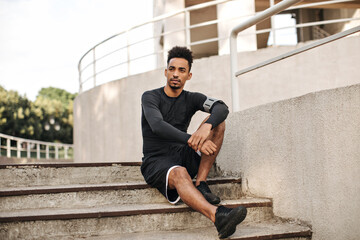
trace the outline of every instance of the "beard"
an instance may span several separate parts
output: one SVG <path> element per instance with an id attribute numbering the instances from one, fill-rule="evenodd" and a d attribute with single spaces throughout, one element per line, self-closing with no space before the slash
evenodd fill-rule
<path id="1" fill-rule="evenodd" d="M 173 89 L 176 90 L 176 89 L 180 89 L 181 87 L 181 81 L 178 79 L 174 79 L 170 78 L 172 79 L 168 80 L 168 84 L 172 90 Z M 173 81 L 175 82 L 172 82 Z"/>
<path id="2" fill-rule="evenodd" d="M 173 85 L 169 84 L 170 88 L 173 89 L 179 89 L 182 87 L 175 85 Z"/>

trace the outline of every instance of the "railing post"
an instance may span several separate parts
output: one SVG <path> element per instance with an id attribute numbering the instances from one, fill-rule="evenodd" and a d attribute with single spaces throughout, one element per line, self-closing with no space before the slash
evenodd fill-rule
<path id="1" fill-rule="evenodd" d="M 46 159 L 49 159 L 49 146 L 50 145 L 46 144 Z"/>
<path id="2" fill-rule="evenodd" d="M 11 145 L 9 137 L 7 140 L 7 157 L 10 158 L 11 156 Z"/>
<path id="3" fill-rule="evenodd" d="M 82 87 L 82 74 L 81 65 L 81 61 L 80 61 L 78 66 L 79 78 L 79 93 L 82 93 L 83 88 Z"/>
<path id="4" fill-rule="evenodd" d="M 29 142 L 27 142 L 27 158 L 31 158 L 31 143 Z"/>
<path id="5" fill-rule="evenodd" d="M 55 159 L 58 159 L 58 147 L 59 146 L 55 145 Z"/>
<path id="6" fill-rule="evenodd" d="M 40 145 L 41 144 L 37 143 L 37 159 L 40 159 Z"/>
<path id="7" fill-rule="evenodd" d="M 96 59 L 95 46 L 93 49 L 93 82 L 95 88 L 96 86 Z"/>
<path id="8" fill-rule="evenodd" d="M 67 159 L 68 159 L 68 146 L 65 146 L 64 149 L 64 158 Z"/>
<path id="9" fill-rule="evenodd" d="M 273 41 L 273 46 L 276 46 L 276 36 L 275 23 L 275 19 L 274 15 L 272 15 L 270 20 L 271 22 L 271 29 Z M 270 7 L 273 7 L 275 5 L 274 0 L 270 0 Z"/>
<path id="10" fill-rule="evenodd" d="M 129 35 L 129 31 L 130 30 L 126 31 L 126 36 L 127 52 L 127 76 L 130 76 L 130 50 L 129 46 L 130 44 Z"/>
<path id="11" fill-rule="evenodd" d="M 187 48 L 191 49 L 190 44 L 191 44 L 191 40 L 190 23 L 190 12 L 188 11 L 186 11 L 184 12 L 185 16 L 185 39 Z"/>
<path id="12" fill-rule="evenodd" d="M 21 156 L 21 145 L 20 147 L 21 143 L 18 139 L 17 141 L 17 158 L 20 158 Z"/>
<path id="13" fill-rule="evenodd" d="M 236 36 L 230 37 L 230 53 L 231 60 L 230 58 L 231 64 L 231 84 L 232 104 L 232 111 L 235 112 L 239 110 L 239 102 L 238 87 L 238 83 L 235 73 L 238 67 L 237 45 L 237 33 Z"/>
<path id="14" fill-rule="evenodd" d="M 233 28 L 230 34 L 230 52 L 231 70 L 232 102 L 233 112 L 239 111 L 238 81 L 235 74 L 238 67 L 237 50 L 237 35 L 242 31 L 270 17 L 277 13 L 282 11 L 296 3 L 303 1 L 301 0 L 284 0 L 279 3 L 259 13 L 253 17 L 242 23 Z"/>

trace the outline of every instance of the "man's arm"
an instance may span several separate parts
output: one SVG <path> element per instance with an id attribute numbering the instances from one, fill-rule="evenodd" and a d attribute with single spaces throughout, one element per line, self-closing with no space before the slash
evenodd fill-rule
<path id="1" fill-rule="evenodd" d="M 159 99 L 150 92 L 145 92 L 142 97 L 142 106 L 144 113 L 146 119 L 149 124 L 152 131 L 157 135 L 161 137 L 166 139 L 173 140 L 184 143 L 188 143 L 187 142 L 191 135 L 181 131 L 170 124 L 164 121 L 161 113 L 159 107 Z"/>
<path id="2" fill-rule="evenodd" d="M 212 129 L 214 128 L 224 121 L 227 117 L 229 113 L 228 107 L 227 106 L 223 101 L 219 100 L 215 101 L 210 109 L 210 114 L 211 114 L 209 118 L 205 123 L 208 123 L 212 125 Z"/>
<path id="3" fill-rule="evenodd" d="M 207 140 L 210 134 L 212 129 L 219 125 L 221 122 L 225 121 L 226 118 L 229 112 L 228 108 L 225 103 L 219 100 L 215 100 L 209 107 L 208 110 L 211 114 L 204 124 L 202 124 L 196 132 L 192 135 L 188 141 L 188 145 L 194 149 L 196 151 L 198 151 L 202 149 L 203 145 Z M 216 144 L 207 144 L 207 146 L 212 146 L 208 148 L 207 147 L 207 152 L 211 153 L 210 154 L 206 154 L 206 151 L 205 154 L 208 155 L 212 155 L 213 149 L 216 148 Z M 205 107 L 204 110 L 206 110 Z"/>

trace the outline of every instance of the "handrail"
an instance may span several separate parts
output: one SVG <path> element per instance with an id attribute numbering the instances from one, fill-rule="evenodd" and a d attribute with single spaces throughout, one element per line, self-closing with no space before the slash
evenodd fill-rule
<path id="1" fill-rule="evenodd" d="M 230 48 L 231 70 L 231 76 L 232 98 L 232 104 L 233 112 L 238 111 L 239 109 L 238 87 L 237 80 L 235 74 L 238 65 L 237 52 L 237 35 L 242 31 L 282 11 L 293 5 L 302 1 L 303 0 L 283 0 L 283 1 L 263 11 L 233 28 L 230 34 Z"/>
<path id="2" fill-rule="evenodd" d="M 184 32 L 185 45 L 190 48 L 197 45 L 226 40 L 228 40 L 230 36 L 222 36 L 194 41 L 191 42 L 190 35 L 190 31 L 197 28 L 217 24 L 224 22 L 232 22 L 237 19 L 251 17 L 253 14 L 222 18 L 194 24 L 190 25 L 189 12 L 200 9 L 229 2 L 242 0 L 217 0 L 196 5 L 159 16 L 155 17 L 151 20 L 134 26 L 128 29 L 111 36 L 97 44 L 86 52 L 80 59 L 78 64 L 79 80 L 79 92 L 83 92 L 83 87 L 90 88 L 94 87 L 98 84 L 97 81 L 105 79 L 102 83 L 119 78 L 132 75 L 130 68 L 135 61 L 141 58 L 152 57 L 154 58 L 153 66 L 149 70 L 153 70 L 159 67 L 163 67 L 156 63 L 155 59 L 165 58 L 164 54 L 168 49 L 154 49 L 141 55 L 132 56 L 130 48 L 135 49 L 137 44 L 146 44 L 146 42 L 161 38 L 168 35 L 180 32 Z M 129 38 L 133 31 L 137 31 L 141 27 L 156 23 L 178 15 L 184 13 L 185 25 L 169 31 L 154 33 L 146 37 L 130 41 Z M 351 2 L 355 0 L 330 0 L 318 2 L 309 3 L 293 6 L 286 9 L 293 10 L 303 8 L 313 7 L 346 2 Z M 338 22 L 342 22 L 352 20 L 357 20 L 357 18 L 350 18 L 346 19 L 340 19 L 298 24 L 290 28 L 300 28 L 324 24 L 330 24 Z M 266 33 L 281 29 L 286 29 L 286 27 L 278 28 L 273 27 L 269 29 L 255 30 L 250 33 L 240 33 L 241 36 Z M 111 48 L 105 50 L 106 44 L 117 42 L 117 46 L 110 46 Z M 110 77 L 110 75 L 104 76 L 103 73 L 108 74 L 116 73 Z M 113 38 L 119 37 L 121 41 Z M 271 4 L 275 0 L 269 0 Z M 116 61 L 108 61 L 116 58 Z M 284 0 L 278 4 L 283 4 Z M 115 72 L 118 68 L 120 72 Z M 91 84 L 89 80 L 94 80 Z"/>
<path id="3" fill-rule="evenodd" d="M 156 22 L 175 16 L 179 14 L 184 13 L 195 10 L 220 4 L 226 2 L 231 1 L 233 0 L 214 0 L 214 1 L 203 3 L 173 12 L 161 15 L 161 16 L 156 17 L 149 21 L 133 26 L 128 29 L 114 35 L 104 40 L 97 44 L 86 52 L 80 59 L 78 64 L 79 80 L 79 90 L 80 94 L 82 91 L 81 72 L 82 74 L 81 64 L 82 60 L 92 51 L 94 52 L 96 48 L 97 47 L 106 42 L 114 38 L 123 34 L 127 33 L 132 30 L 148 24 Z M 96 60 L 94 56 L 92 64 L 95 64 Z M 96 73 L 95 75 L 94 73 L 94 79 L 95 77 Z M 95 72 L 95 68 L 94 66 L 94 70 Z"/>
<path id="4" fill-rule="evenodd" d="M 281 60 L 325 44 L 338 39 L 352 34 L 360 31 L 360 26 L 355 27 L 351 29 L 341 32 L 317 41 L 295 50 L 286 53 L 246 68 L 242 70 L 238 71 L 236 70 L 238 65 L 237 46 L 237 37 L 241 31 L 242 31 L 286 9 L 295 9 L 300 8 L 306 5 L 309 6 L 314 6 L 314 4 L 306 4 L 299 6 L 291 7 L 291 6 L 303 0 L 283 0 L 283 1 L 267 9 L 250 19 L 240 24 L 232 29 L 230 36 L 230 47 L 231 75 L 232 97 L 232 102 L 233 112 L 238 111 L 239 109 L 239 103 L 238 86 L 237 77 L 242 74 L 255 70 Z M 342 19 L 340 20 L 321 21 L 322 24 L 326 24 L 351 20 L 355 19 Z M 319 22 L 314 24 L 314 23 L 299 24 L 295 27 L 312 26 L 318 24 Z M 329 1 L 332 3 L 336 1 L 337 2 L 343 2 L 346 0 L 337 0 L 333 1 Z M 325 2 L 321 2 L 321 4 L 325 4 Z"/>
<path id="5" fill-rule="evenodd" d="M 360 25 L 358 26 L 347 30 L 327 37 L 306 45 L 300 48 L 290 51 L 286 53 L 270 59 L 264 61 L 260 63 L 256 64 L 252 66 L 236 72 L 235 75 L 237 77 L 241 75 L 252 71 L 271 64 L 284 59 L 295 55 L 328 43 L 339 39 L 344 37 L 355 33 L 360 31 Z"/>
<path id="6" fill-rule="evenodd" d="M 63 159 L 72 159 L 73 153 L 69 156 L 69 150 L 73 150 L 74 147 L 73 144 L 55 143 L 26 139 L 12 136 L 0 133 L 0 157 L 2 154 L 2 149 L 6 150 L 5 156 L 9 158 L 13 156 L 12 152 L 15 151 L 17 159 L 22 157 L 22 153 L 26 152 L 26 158 L 35 158 L 30 154 L 36 152 L 36 158 L 39 159 L 43 158 L 50 159 L 54 158 L 55 159 L 59 159 L 60 151 L 63 151 Z M 11 141 L 16 141 L 16 147 L 11 147 Z M 2 139 L 6 139 L 6 145 L 1 145 Z M 41 146 L 45 146 L 45 149 L 41 149 Z M 37 150 L 31 150 L 35 148 Z"/>

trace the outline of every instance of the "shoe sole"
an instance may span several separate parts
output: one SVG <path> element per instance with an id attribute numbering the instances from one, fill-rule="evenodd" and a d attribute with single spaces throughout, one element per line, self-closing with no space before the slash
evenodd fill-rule
<path id="1" fill-rule="evenodd" d="M 234 208 L 231 212 L 229 216 L 230 220 L 222 229 L 219 233 L 219 238 L 226 238 L 233 234 L 236 230 L 236 226 L 239 224 L 246 218 L 247 212 L 246 208 L 239 206 L 241 207 Z"/>
<path id="2" fill-rule="evenodd" d="M 214 202 L 208 201 L 210 204 L 216 205 L 220 203 L 222 201 L 212 201 Z"/>

